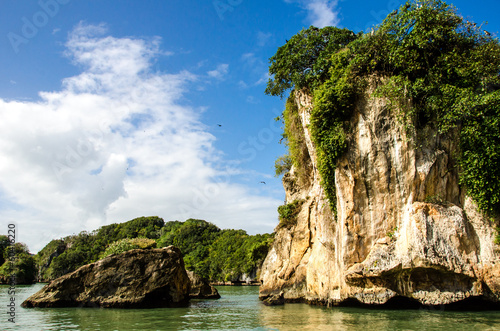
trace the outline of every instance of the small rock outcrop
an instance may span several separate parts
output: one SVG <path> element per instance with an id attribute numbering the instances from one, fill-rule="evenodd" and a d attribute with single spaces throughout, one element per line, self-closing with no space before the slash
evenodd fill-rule
<path id="1" fill-rule="evenodd" d="M 301 91 L 295 92 L 295 101 L 298 107 L 311 167 L 306 173 L 309 178 L 299 180 L 295 167 L 283 177 L 287 203 L 302 201 L 294 223 L 287 227 L 278 227 L 273 245 L 262 267 L 260 297 L 264 300 L 282 293 L 285 301 L 295 302 L 299 301 L 327 305 L 336 305 L 354 301 L 364 304 L 379 305 L 402 299 L 429 306 L 452 304 L 473 299 L 496 303 L 500 302 L 500 251 L 494 243 L 495 227 L 499 220 L 491 220 L 479 212 L 474 202 L 459 184 L 459 175 L 454 156 L 457 147 L 453 140 L 439 134 L 435 128 L 427 126 L 420 129 L 417 136 L 411 136 L 386 104 L 386 100 L 373 96 L 374 85 L 357 102 L 349 124 L 353 128 L 346 154 L 340 159 L 335 175 L 337 215 L 333 213 L 322 186 L 317 163 L 317 154 L 309 129 L 310 116 L 313 105 L 311 96 Z"/>
<path id="2" fill-rule="evenodd" d="M 188 276 L 190 280 L 191 285 L 189 295 L 190 299 L 219 299 L 220 296 L 216 288 L 210 285 L 208 281 L 200 276 L 191 271 L 187 271 Z"/>
<path id="3" fill-rule="evenodd" d="M 23 302 L 22 307 L 28 308 L 37 307 L 43 308 L 62 307 L 92 307 L 115 308 L 146 308 L 180 306 L 187 304 L 189 299 L 190 281 L 185 269 L 184 264 L 180 250 L 172 246 L 160 249 L 135 249 L 116 255 L 111 255 L 97 262 L 83 266 L 71 273 L 56 279 Z"/>
<path id="4" fill-rule="evenodd" d="M 283 295 L 283 292 L 282 292 L 278 294 L 273 294 L 263 299 L 263 304 L 267 306 L 272 306 L 283 305 L 285 302 Z"/>

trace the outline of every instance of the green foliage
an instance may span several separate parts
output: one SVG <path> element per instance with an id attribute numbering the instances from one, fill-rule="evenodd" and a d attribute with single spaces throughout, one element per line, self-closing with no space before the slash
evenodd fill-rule
<path id="1" fill-rule="evenodd" d="M 280 168 L 276 165 L 276 174 L 280 175 L 290 170 L 293 164 L 295 173 L 298 179 L 302 181 L 306 178 L 309 167 L 311 162 L 308 149 L 306 144 L 304 131 L 303 131 L 300 117 L 298 112 L 298 108 L 295 102 L 293 95 L 290 95 L 287 100 L 284 112 L 283 113 L 282 118 L 284 125 L 284 131 L 283 136 L 290 155 L 285 156 L 286 163 L 286 167 Z M 283 158 L 279 158 L 274 164 L 281 164 Z M 278 170 L 282 170 L 279 174 Z"/>
<path id="2" fill-rule="evenodd" d="M 500 94 L 500 90 L 488 94 L 491 98 L 485 102 L 484 106 L 475 109 L 464 119 L 461 132 L 461 146 L 462 154 L 459 161 L 461 169 L 460 183 L 467 187 L 467 192 L 476 202 L 481 210 L 485 211 L 491 214 L 498 214 L 500 210 Z"/>
<path id="3" fill-rule="evenodd" d="M 483 32 L 481 27 L 462 18 L 453 7 L 440 0 L 417 0 L 408 2 L 397 11 L 388 16 L 377 29 L 368 34 L 349 37 L 347 30 L 331 29 L 304 29 L 279 50 L 271 59 L 270 73 L 275 77 L 268 82 L 266 93 L 281 96 L 288 89 L 309 88 L 314 99 L 314 108 L 311 114 L 311 132 L 318 151 L 318 166 L 330 205 L 335 211 L 335 169 L 339 159 L 348 146 L 350 129 L 348 121 L 353 111 L 356 100 L 374 78 L 378 76 L 380 83 L 374 96 L 385 97 L 391 109 L 412 135 L 418 139 L 419 129 L 427 125 L 435 126 L 441 134 L 459 133 L 456 142 L 460 148 L 455 161 L 460 167 L 460 182 L 482 211 L 492 214 L 500 212 L 500 75 L 500 45 L 498 40 Z M 338 47 L 328 47 L 330 39 L 337 43 Z"/>
<path id="4" fill-rule="evenodd" d="M 381 25 L 378 34 L 383 35 L 377 42 L 390 51 L 380 55 L 377 61 L 378 65 L 391 70 L 392 76 L 405 81 L 405 90 L 391 90 L 392 94 L 385 93 L 396 103 L 410 97 L 413 105 L 409 111 L 404 115 L 412 120 L 417 128 L 430 122 L 435 123 L 443 134 L 459 128 L 460 153 L 458 162 L 461 170 L 460 183 L 466 187 L 468 193 L 476 202 L 481 210 L 488 213 L 497 213 L 500 209 L 500 176 L 498 170 L 500 166 L 500 46 L 497 40 L 483 33 L 477 25 L 465 20 L 457 14 L 455 9 L 441 1 L 435 0 L 415 1 L 400 9 L 398 14 L 387 18 Z"/>
<path id="5" fill-rule="evenodd" d="M 30 284 L 35 282 L 37 273 L 36 265 L 34 257 L 30 254 L 27 246 L 22 243 L 17 243 L 13 245 L 5 247 L 3 254 L 4 262 L 0 268 L 0 284 L 9 284 L 13 282 L 16 284 Z"/>
<path id="6" fill-rule="evenodd" d="M 185 264 L 186 268 L 194 272 L 203 277 L 207 277 L 209 267 L 207 260 L 209 253 L 209 247 L 216 238 L 218 234 L 221 230 L 213 224 L 203 220 L 189 219 L 183 223 L 179 222 L 170 226 L 168 222 L 166 226 L 171 227 L 171 231 L 165 233 L 158 239 L 158 247 L 165 247 L 171 245 L 178 247 L 183 254 Z"/>
<path id="7" fill-rule="evenodd" d="M 162 235 L 158 240 L 158 247 L 173 245 L 180 248 L 182 252 L 186 268 L 212 281 L 230 281 L 238 279 L 243 274 L 249 274 L 261 265 L 268 251 L 271 239 L 271 234 L 249 236 L 244 230 L 221 230 L 213 224 L 202 220 L 189 219 L 185 222 L 166 222 Z"/>
<path id="8" fill-rule="evenodd" d="M 43 248 L 36 256 L 36 264 L 39 270 L 39 279 L 46 281 L 51 280 L 73 271 L 86 264 L 91 263 L 112 254 L 118 254 L 131 249 L 139 248 L 144 249 L 174 245 L 182 251 L 186 268 L 202 276 L 212 280 L 221 281 L 240 277 L 244 273 L 249 273 L 261 265 L 267 253 L 271 240 L 271 234 L 250 236 L 241 230 L 222 230 L 213 224 L 202 220 L 190 219 L 184 222 L 175 221 L 166 223 L 159 217 L 142 217 L 120 224 L 113 224 L 102 227 L 90 233 L 86 232 L 52 241 Z M 217 259 L 224 255 L 224 264 L 220 264 Z M 216 241 L 217 245 L 213 246 Z"/>
<path id="9" fill-rule="evenodd" d="M 395 227 L 393 230 L 388 232 L 387 235 L 391 240 L 395 238 L 395 235 L 398 230 L 398 227 Z"/>
<path id="10" fill-rule="evenodd" d="M 10 244 L 10 240 L 9 240 L 8 236 L 4 235 L 0 235 L 0 267 L 5 262 L 4 253 L 7 248 Z"/>
<path id="11" fill-rule="evenodd" d="M 274 76 L 269 81 L 266 90 L 267 94 L 275 96 L 283 96 L 286 91 L 293 88 L 298 89 L 309 87 L 313 87 L 317 82 L 327 78 L 329 66 L 328 60 L 331 55 L 342 48 L 358 37 L 350 30 L 333 27 L 327 27 L 320 29 L 312 26 L 307 29 L 304 29 L 294 36 L 284 45 L 280 47 L 275 55 L 270 58 L 270 62 L 269 73 Z"/>
<path id="12" fill-rule="evenodd" d="M 103 258 L 113 254 L 119 254 L 129 250 L 136 249 L 148 249 L 156 247 L 156 240 L 152 239 L 144 238 L 124 238 L 126 239 L 119 240 L 111 244 L 100 256 L 100 258 Z"/>
<path id="13" fill-rule="evenodd" d="M 271 238 L 270 234 L 250 236 L 243 230 L 223 230 L 218 237 L 210 247 L 210 252 L 208 260 L 210 265 L 209 274 L 209 279 L 216 281 L 236 281 L 244 274 L 249 275 L 263 263 L 269 249 Z"/>
<path id="14" fill-rule="evenodd" d="M 292 166 L 292 158 L 288 155 L 283 155 L 285 156 L 278 157 L 275 161 L 275 176 L 278 177 L 290 171 L 290 170 Z"/>
<path id="15" fill-rule="evenodd" d="M 242 230 L 224 230 L 218 238 L 214 241 L 210 247 L 210 256 L 208 260 L 210 265 L 209 276 L 212 279 L 216 279 L 222 281 L 233 281 L 238 279 L 246 262 L 246 251 L 243 247 L 246 237 L 248 236 L 246 232 Z"/>
<path id="16" fill-rule="evenodd" d="M 356 85 L 349 69 L 349 59 L 352 57 L 350 49 L 345 49 L 336 53 L 331 56 L 331 77 L 314 90 L 313 98 L 315 105 L 311 114 L 311 134 L 317 148 L 318 169 L 321 175 L 323 186 L 331 208 L 335 212 L 336 210 L 335 175 L 338 159 L 343 155 L 347 148 L 347 136 L 350 131 L 349 123 L 348 121 L 354 109 Z"/>
<path id="17" fill-rule="evenodd" d="M 39 271 L 39 277 L 43 280 L 51 280 L 73 271 L 84 265 L 97 261 L 105 251 L 107 247 L 116 241 L 127 238 L 133 238 L 142 237 L 156 240 L 160 236 L 160 232 L 165 223 L 164 220 L 158 217 L 140 217 L 124 223 L 107 225 L 89 233 L 84 231 L 76 235 L 69 236 L 62 239 L 54 240 L 44 247 L 36 256 L 36 260 Z"/>
<path id="18" fill-rule="evenodd" d="M 438 194 L 439 195 L 426 196 L 426 199 L 425 197 L 424 202 L 433 204 L 442 205 L 446 205 L 446 201 Z"/>
<path id="19" fill-rule="evenodd" d="M 291 203 L 283 205 L 278 207 L 279 221 L 278 228 L 289 228 L 292 226 L 296 225 L 297 221 L 297 216 L 304 201 L 302 200 L 296 200 Z"/>

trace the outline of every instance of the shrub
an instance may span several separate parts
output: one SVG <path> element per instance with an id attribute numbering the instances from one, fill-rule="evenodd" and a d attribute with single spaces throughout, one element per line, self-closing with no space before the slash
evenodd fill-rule
<path id="1" fill-rule="evenodd" d="M 296 200 L 291 203 L 283 205 L 278 207 L 279 219 L 278 229 L 281 228 L 289 228 L 297 224 L 297 216 L 300 211 L 302 205 L 304 201 L 302 200 Z"/>
<path id="2" fill-rule="evenodd" d="M 285 155 L 280 157 L 275 161 L 275 176 L 277 177 L 282 175 L 290 171 L 292 166 L 292 160 L 290 156 L 289 155 Z"/>
<path id="3" fill-rule="evenodd" d="M 142 238 L 127 238 L 120 240 L 113 243 L 101 254 L 101 259 L 112 254 L 119 254 L 129 250 L 136 249 L 148 249 L 156 247 L 156 242 L 154 239 Z"/>

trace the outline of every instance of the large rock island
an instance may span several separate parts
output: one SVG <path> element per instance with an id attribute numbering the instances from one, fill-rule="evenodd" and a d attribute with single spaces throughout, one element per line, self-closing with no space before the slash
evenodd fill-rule
<path id="1" fill-rule="evenodd" d="M 399 121 L 390 117 L 384 100 L 371 97 L 369 89 L 363 99 L 359 100 L 352 118 L 353 138 L 347 153 L 342 158 L 336 172 L 337 212 L 336 218 L 325 195 L 317 168 L 316 149 L 310 138 L 308 126 L 312 103 L 311 96 L 297 91 L 295 97 L 306 139 L 311 165 L 307 180 L 298 181 L 294 167 L 283 179 L 287 202 L 300 201 L 295 221 L 291 226 L 278 228 L 273 246 L 264 263 L 261 275 L 262 283 L 260 294 L 262 299 L 279 294 L 288 302 L 300 301 L 329 305 L 339 304 L 354 299 L 366 304 L 383 304 L 396 297 L 406 297 L 427 305 L 447 304 L 473 297 L 479 297 L 493 301 L 500 301 L 500 264 L 498 251 L 494 244 L 495 231 L 489 219 L 477 211 L 477 207 L 458 184 L 458 172 L 451 162 L 451 146 L 449 141 L 430 132 L 425 148 L 414 150 Z"/>
<path id="2" fill-rule="evenodd" d="M 136 249 L 115 255 L 111 255 L 97 262 L 83 266 L 77 270 L 53 281 L 37 293 L 28 298 L 22 305 L 26 308 L 39 307 L 93 307 L 116 308 L 137 308 L 170 307 L 188 304 L 190 288 L 190 280 L 186 272 L 180 250 L 172 246 L 160 249 Z"/>
<path id="3" fill-rule="evenodd" d="M 270 72 L 273 76 L 266 91 L 272 95 L 282 95 L 286 89 L 293 88 L 283 118 L 292 167 L 286 169 L 287 162 L 280 163 L 287 204 L 279 208 L 281 220 L 272 247 L 262 267 L 260 297 L 269 303 L 302 302 L 327 305 L 360 304 L 378 305 L 404 302 L 413 305 L 453 305 L 483 302 L 498 306 L 500 299 L 500 256 L 498 243 L 499 205 L 498 173 L 500 165 L 500 82 L 500 48 L 498 41 L 459 16 L 441 1 L 412 1 L 387 17 L 379 29 L 367 34 L 355 34 L 345 29 L 312 27 L 297 34 L 271 58 Z"/>

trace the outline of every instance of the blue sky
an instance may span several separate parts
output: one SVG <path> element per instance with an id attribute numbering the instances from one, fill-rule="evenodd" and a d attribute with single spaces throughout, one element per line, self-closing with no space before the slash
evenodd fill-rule
<path id="1" fill-rule="evenodd" d="M 274 160 L 286 151 L 280 143 L 280 124 L 272 120 L 282 112 L 284 101 L 264 94 L 268 60 L 285 41 L 304 27 L 334 25 L 360 31 L 377 24 L 404 1 L 253 0 L 156 1 L 108 0 L 2 0 L 0 7 L 0 223 L 5 234 L 9 223 L 17 224 L 18 238 L 36 252 L 52 239 L 141 216 L 158 215 L 167 220 L 184 220 L 190 217 L 206 219 L 222 228 L 242 228 L 251 233 L 271 232 L 278 222 L 276 208 L 285 200 L 281 179 L 274 177 Z M 460 1 L 452 2 L 464 16 L 478 23 L 489 22 L 485 29 L 498 35 L 500 5 L 498 1 Z"/>

